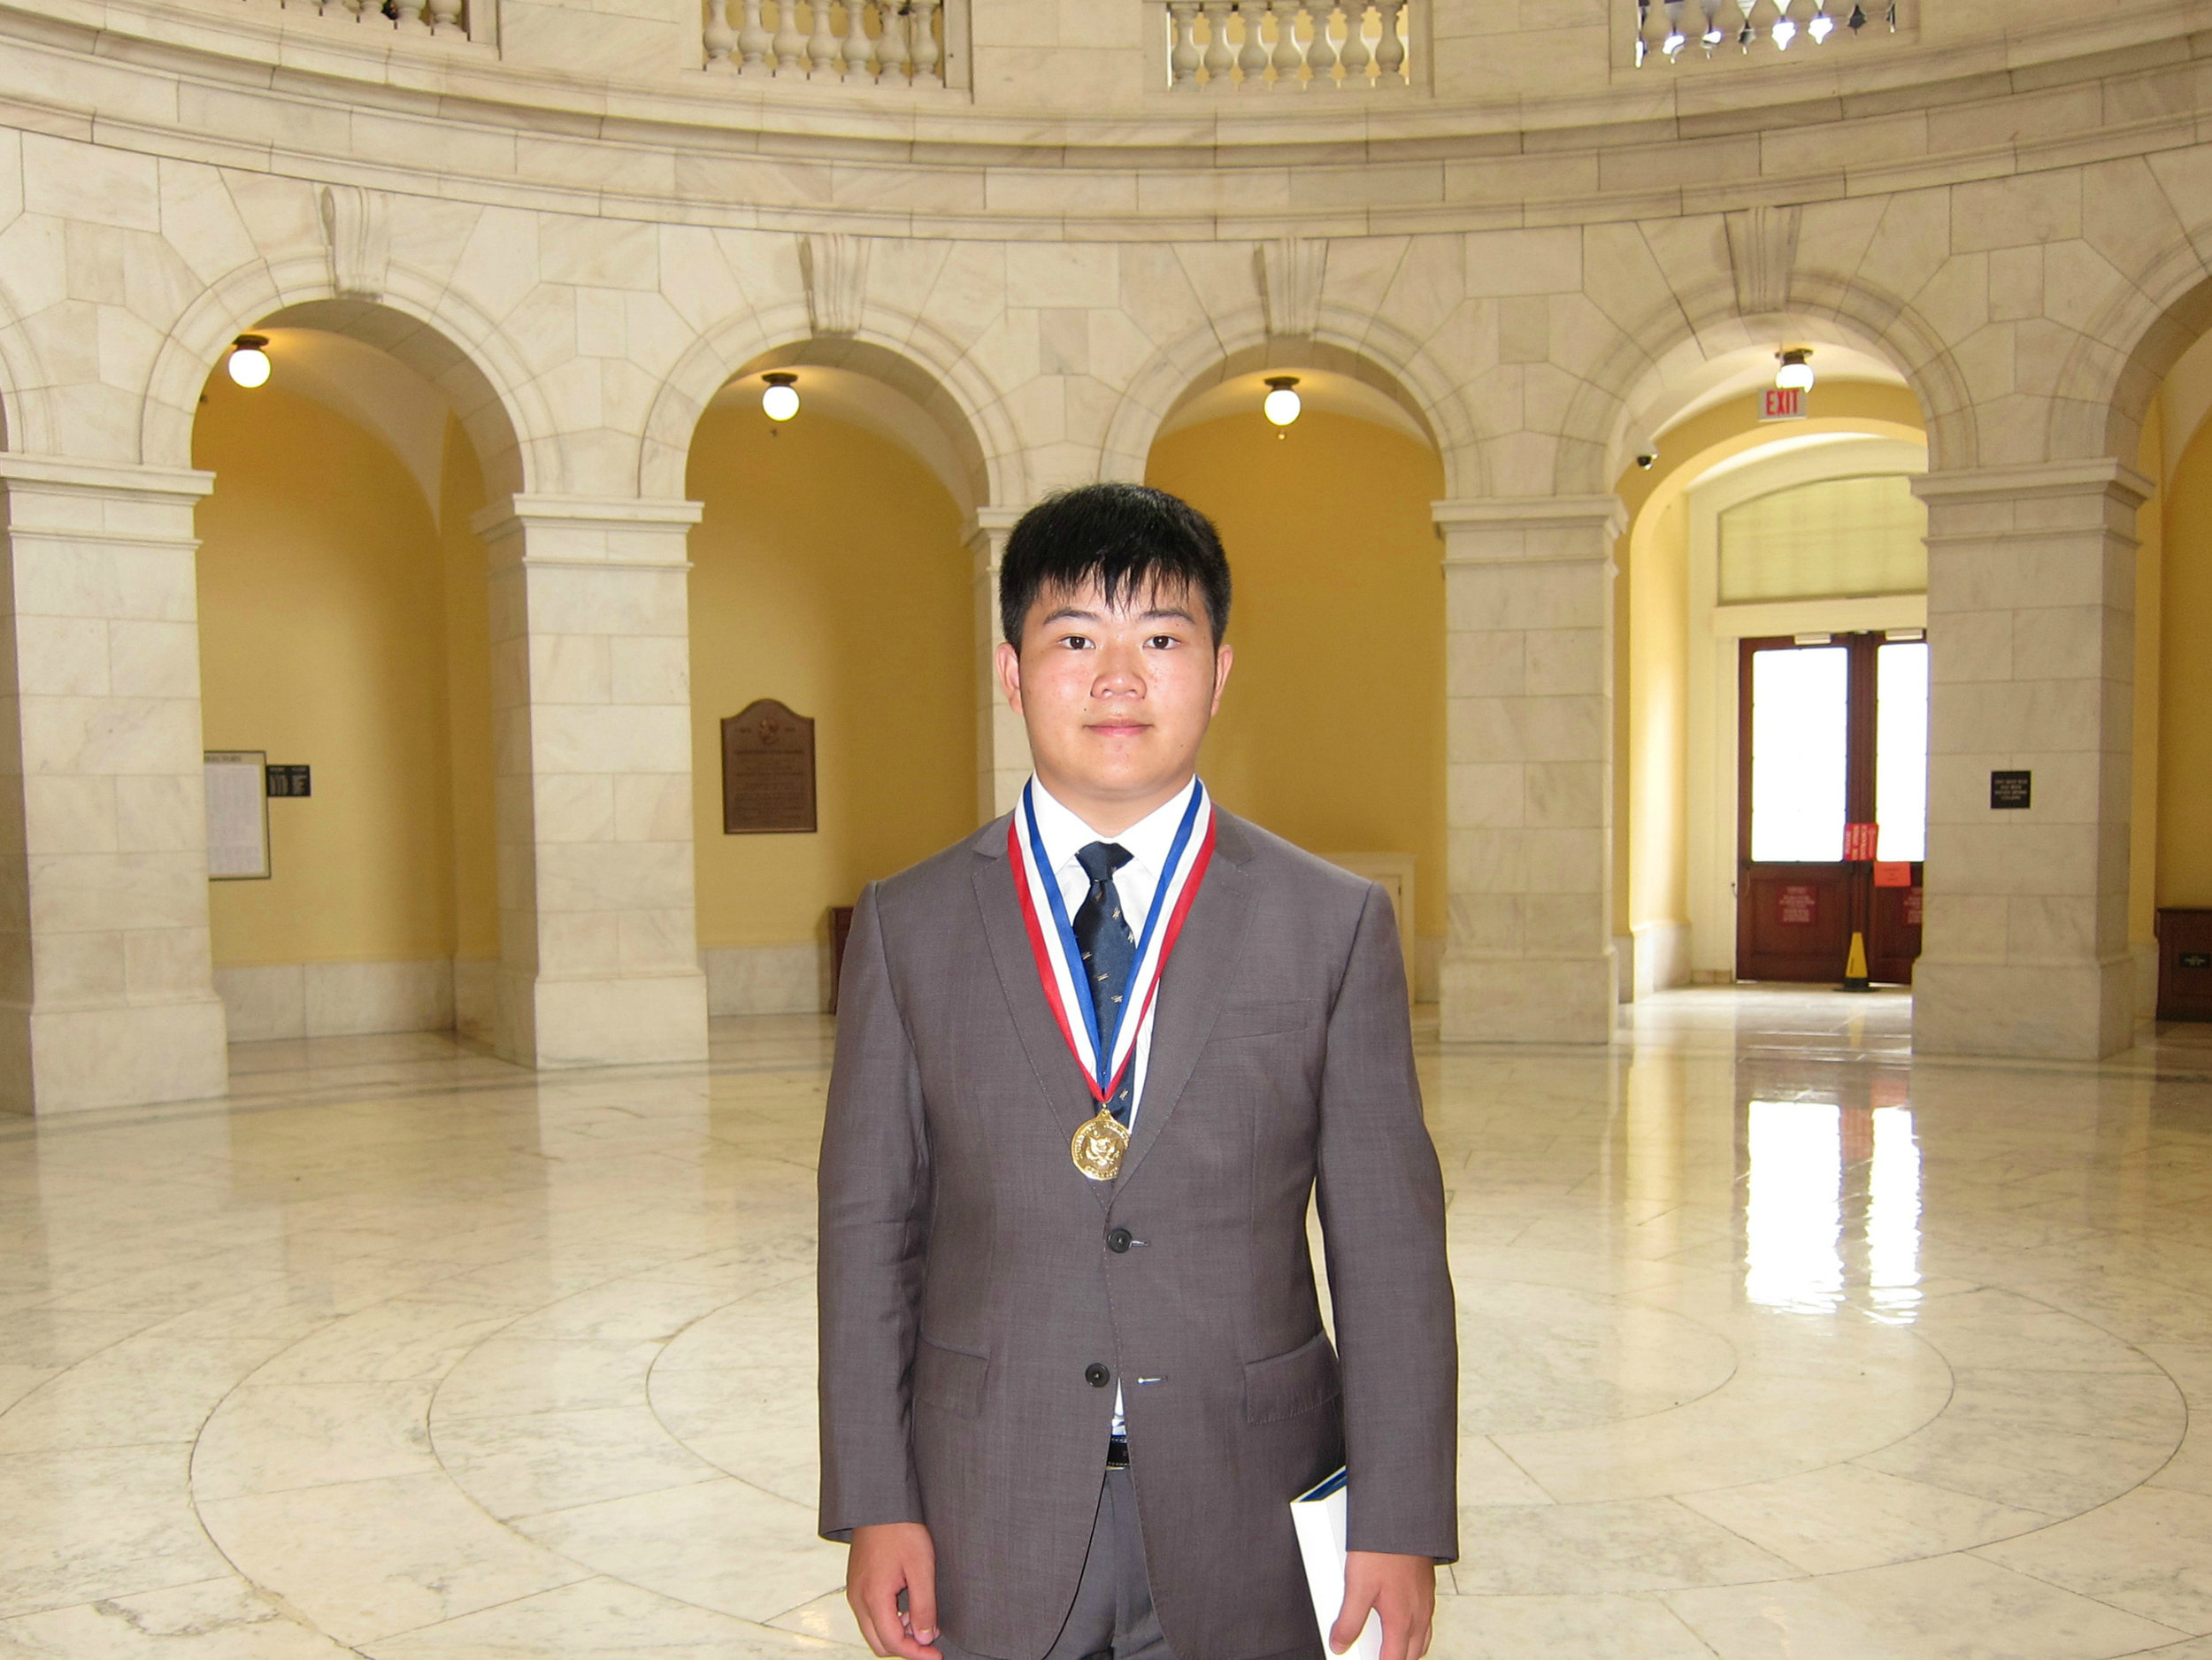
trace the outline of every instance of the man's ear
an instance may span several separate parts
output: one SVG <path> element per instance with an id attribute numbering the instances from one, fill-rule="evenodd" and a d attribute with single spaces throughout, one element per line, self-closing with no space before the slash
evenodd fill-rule
<path id="1" fill-rule="evenodd" d="M 1215 688 L 1210 715 L 1217 715 L 1223 693 L 1228 680 L 1233 661 L 1233 648 L 1225 642 L 1217 647 L 1217 653 Z"/>
<path id="2" fill-rule="evenodd" d="M 995 648 L 995 666 L 1002 688 L 1012 711 L 1018 716 L 1023 713 L 1021 690 L 1019 654 L 1013 646 L 1002 642 Z"/>

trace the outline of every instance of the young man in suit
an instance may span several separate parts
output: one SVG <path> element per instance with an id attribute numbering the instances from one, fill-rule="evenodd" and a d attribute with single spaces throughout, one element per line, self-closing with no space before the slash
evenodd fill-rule
<path id="1" fill-rule="evenodd" d="M 1194 767 L 1230 671 L 1228 566 L 1211 525 L 1174 496 L 1119 483 L 1067 491 L 1027 513 L 1002 559 L 998 674 L 1027 732 L 1035 771 L 1014 814 L 862 895 L 848 948 L 820 1172 L 821 1531 L 851 1543 L 848 1596 L 875 1653 L 926 1660 L 1318 1660 L 1323 1652 L 1287 1506 L 1294 1495 L 1347 1464 L 1349 1556 L 1336 1648 L 1379 1612 L 1386 1660 L 1419 1660 L 1430 1636 L 1436 1564 L 1455 1558 L 1455 1344 L 1438 1162 L 1420 1114 L 1399 940 L 1384 892 L 1213 806 Z M 1323 1331 L 1304 1222 L 1317 1182 L 1340 1356 Z"/>

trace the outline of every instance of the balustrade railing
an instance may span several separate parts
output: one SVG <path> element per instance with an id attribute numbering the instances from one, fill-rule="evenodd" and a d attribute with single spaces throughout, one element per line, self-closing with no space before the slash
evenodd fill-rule
<path id="1" fill-rule="evenodd" d="M 1166 0 L 1168 86 L 1174 93 L 1220 95 L 1307 91 L 1403 89 L 1411 81 L 1411 6 L 1408 0 L 1356 0 L 1340 5 L 1333 0 Z"/>
<path id="2" fill-rule="evenodd" d="M 947 85 L 947 9 L 943 0 L 706 0 L 703 45 L 706 68 L 755 78 L 926 88 Z"/>
<path id="3" fill-rule="evenodd" d="M 422 33 L 454 32 L 465 35 L 471 27 L 469 0 L 279 0 L 278 10 L 316 14 L 376 27 Z"/>
<path id="4" fill-rule="evenodd" d="M 1727 54 L 1747 55 L 1761 45 L 1782 53 L 1799 42 L 1816 49 L 1833 40 L 1851 40 L 1866 32 L 1895 34 L 1899 26 L 1898 0 L 1634 0 L 1636 13 L 1634 62 L 1640 68 L 1656 58 L 1669 65 Z"/>

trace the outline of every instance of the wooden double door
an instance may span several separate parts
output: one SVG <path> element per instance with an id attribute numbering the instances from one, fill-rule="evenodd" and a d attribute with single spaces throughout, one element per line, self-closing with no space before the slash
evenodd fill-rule
<path id="1" fill-rule="evenodd" d="M 1740 980 L 1840 983 L 1855 933 L 1863 938 L 1871 980 L 1909 985 L 1919 949 L 1926 817 L 1927 647 L 1923 632 L 1913 630 L 1745 639 L 1740 646 L 1736 973 Z"/>

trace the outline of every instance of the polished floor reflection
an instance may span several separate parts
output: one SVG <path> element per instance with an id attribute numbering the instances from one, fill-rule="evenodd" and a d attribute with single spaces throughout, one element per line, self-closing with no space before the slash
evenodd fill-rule
<path id="1" fill-rule="evenodd" d="M 856 1655 L 837 1550 L 812 1539 L 811 1169 L 826 1064 L 826 1023 L 793 1018 L 726 1023 L 710 1067 L 535 1078 L 427 1035 L 239 1049 L 234 1094 L 220 1105 L 0 1127 L 0 1658 L 265 1660 Z M 1701 990 L 1637 1004 L 1615 1051 L 1423 1049 L 1432 1119 L 1446 1169 L 1463 1331 L 1463 1560 L 1448 1577 L 1435 1653 L 1447 1656 L 1869 1660 L 1883 1656 L 2212 1656 L 2212 1042 L 2184 1028 L 2101 1067 L 1912 1061 L 1906 997 Z"/>

